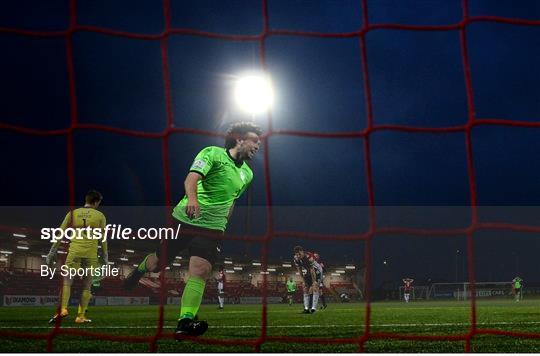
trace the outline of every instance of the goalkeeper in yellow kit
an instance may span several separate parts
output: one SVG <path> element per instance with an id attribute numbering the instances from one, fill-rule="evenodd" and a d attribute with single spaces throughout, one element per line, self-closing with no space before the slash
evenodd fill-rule
<path id="1" fill-rule="evenodd" d="M 81 228 L 104 229 L 106 225 L 106 219 L 103 213 L 96 210 L 102 200 L 102 196 L 99 192 L 92 190 L 86 194 L 84 207 L 68 212 L 64 219 L 60 228 L 65 231 L 68 228 Z M 93 239 L 86 235 L 85 231 L 81 229 L 81 239 L 75 238 L 71 240 L 68 254 L 65 261 L 65 265 L 70 268 L 98 268 L 101 263 L 98 262 L 98 246 L 99 240 Z M 79 307 L 77 316 L 75 320 L 76 323 L 87 323 L 92 321 L 84 316 L 91 298 L 91 294 L 90 290 L 92 282 L 92 275 L 85 275 L 83 278 L 83 284 Z M 64 318 L 69 314 L 67 309 L 69 302 L 72 282 L 74 280 L 64 276 L 61 298 L 61 311 L 50 319 L 49 323 L 54 323 L 59 318 Z M 46 258 L 47 266 L 55 265 L 57 252 L 61 240 L 54 242 Z M 103 264 L 108 264 L 108 258 L 107 241 L 102 241 L 102 252 Z"/>

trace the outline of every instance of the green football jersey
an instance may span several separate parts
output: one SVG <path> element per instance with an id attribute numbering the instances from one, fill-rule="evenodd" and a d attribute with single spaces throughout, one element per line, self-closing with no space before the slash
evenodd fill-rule
<path id="1" fill-rule="evenodd" d="M 203 178 L 198 182 L 197 189 L 197 194 L 201 212 L 199 217 L 190 220 L 185 211 L 188 199 L 186 194 L 173 210 L 173 216 L 180 221 L 191 225 L 214 230 L 225 231 L 227 225 L 229 212 L 235 200 L 241 196 L 253 179 L 253 173 L 249 166 L 244 162 L 240 164 L 236 162 L 225 148 L 211 146 L 203 149 L 195 158 L 190 168 L 190 172 L 196 172 L 202 175 Z"/>
<path id="2" fill-rule="evenodd" d="M 292 281 L 288 281 L 286 285 L 287 287 L 287 291 L 290 292 L 295 292 L 296 290 L 296 283 Z"/>

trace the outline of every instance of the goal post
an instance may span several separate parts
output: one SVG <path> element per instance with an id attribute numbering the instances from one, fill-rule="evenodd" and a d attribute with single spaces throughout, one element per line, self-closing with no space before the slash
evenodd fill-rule
<path id="1" fill-rule="evenodd" d="M 433 283 L 429 290 L 428 297 L 430 299 L 445 299 L 466 300 L 470 299 L 472 292 L 471 283 L 467 282 L 458 282 L 456 283 Z M 513 296 L 512 281 L 504 281 L 500 282 L 475 282 L 475 297 L 480 299 L 497 298 L 512 298 Z"/>

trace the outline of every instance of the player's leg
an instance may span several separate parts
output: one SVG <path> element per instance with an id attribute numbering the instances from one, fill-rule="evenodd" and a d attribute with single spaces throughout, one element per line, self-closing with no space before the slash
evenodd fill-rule
<path id="1" fill-rule="evenodd" d="M 205 288 L 206 280 L 210 274 L 212 269 L 211 263 L 206 259 L 196 256 L 191 256 L 189 264 L 189 270 L 188 272 L 189 276 L 186 283 L 182 297 L 181 303 L 180 319 L 187 318 L 193 319 L 196 316 L 200 306 Z"/>
<path id="2" fill-rule="evenodd" d="M 175 334 L 180 335 L 185 334 L 195 336 L 203 334 L 209 326 L 205 321 L 198 321 L 196 317 L 200 307 L 205 288 L 206 280 L 210 274 L 212 269 L 212 264 L 206 259 L 196 256 L 191 256 L 189 264 L 188 277 L 181 299 L 181 305 L 179 319 Z"/>
<path id="3" fill-rule="evenodd" d="M 217 234 L 211 237 L 205 235 L 195 236 L 192 238 L 188 247 L 190 256 L 188 271 L 188 278 L 182 295 L 179 319 L 175 334 L 178 336 L 185 334 L 195 336 L 202 335 L 208 328 L 206 321 L 201 321 L 196 319 L 202 300 L 206 284 L 206 280 L 211 274 L 213 265 L 217 259 L 218 251 L 221 251 L 218 238 L 222 234 Z M 203 233 L 207 234 L 206 229 Z"/>
<path id="4" fill-rule="evenodd" d="M 77 316 L 75 320 L 76 323 L 88 323 L 92 320 L 86 318 L 85 314 L 88 307 L 89 302 L 92 296 L 90 289 L 92 284 L 92 276 L 85 276 L 83 279 L 83 284 Z"/>
<path id="5" fill-rule="evenodd" d="M 87 310 L 89 302 L 92 296 L 91 292 L 91 288 L 93 280 L 93 275 L 86 275 L 83 279 L 83 284 L 77 316 L 75 320 L 76 323 L 87 323 L 92 321 L 86 318 L 85 314 Z M 99 263 L 97 257 L 93 258 L 82 259 L 81 264 L 85 267 L 94 269 L 98 267 Z"/>
<path id="6" fill-rule="evenodd" d="M 61 298 L 60 313 L 55 313 L 49 321 L 50 324 L 55 323 L 58 318 L 63 318 L 69 315 L 68 308 L 73 280 L 67 276 L 63 278 L 61 294 Z M 80 268 L 80 259 L 70 252 L 67 256 L 64 264 L 70 268 Z"/>
<path id="7" fill-rule="evenodd" d="M 192 238 L 191 236 L 182 236 L 177 240 L 161 240 L 160 244 L 155 252 L 149 254 L 139 263 L 137 267 L 133 269 L 124 281 L 123 285 L 125 289 L 130 290 L 134 289 L 137 286 L 140 279 L 146 272 L 158 272 L 160 267 L 160 257 L 162 252 L 162 248 L 166 248 L 166 259 L 165 266 L 169 265 L 174 259 L 176 254 L 187 247 Z"/>
<path id="8" fill-rule="evenodd" d="M 71 287 L 73 282 L 73 280 L 68 277 L 64 277 L 62 286 L 61 297 L 60 313 L 55 313 L 48 322 L 51 324 L 55 323 L 58 318 L 63 318 L 68 316 L 69 314 L 68 310 L 68 306 L 70 298 Z"/>
<path id="9" fill-rule="evenodd" d="M 322 302 L 322 304 L 321 309 L 325 309 L 327 308 L 327 304 L 325 298 L 325 293 L 324 295 L 323 290 L 324 286 L 322 282 L 321 282 L 319 286 L 319 298 Z"/>
<path id="10" fill-rule="evenodd" d="M 311 285 L 312 283 L 311 278 L 306 275 L 304 278 L 303 295 L 304 308 L 303 313 L 309 313 L 310 307 L 310 297 Z"/>
<path id="11" fill-rule="evenodd" d="M 140 262 L 138 266 L 131 271 L 124 281 L 124 288 L 130 290 L 136 287 L 141 277 L 147 272 L 154 272 L 158 271 L 159 261 L 157 254 L 157 252 L 152 252 L 154 253 L 149 254 Z"/>
<path id="12" fill-rule="evenodd" d="M 224 309 L 224 291 L 222 287 L 218 289 L 218 294 L 219 310 Z"/>
<path id="13" fill-rule="evenodd" d="M 317 309 L 318 302 L 319 296 L 319 291 L 318 282 L 315 282 L 313 286 L 312 300 L 311 309 L 311 313 L 314 313 Z"/>

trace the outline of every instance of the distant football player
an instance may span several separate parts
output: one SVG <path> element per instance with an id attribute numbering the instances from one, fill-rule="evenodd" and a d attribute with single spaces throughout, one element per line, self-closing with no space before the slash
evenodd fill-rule
<path id="1" fill-rule="evenodd" d="M 76 209 L 67 213 L 60 227 L 63 231 L 69 228 L 81 228 L 104 229 L 106 224 L 106 219 L 103 213 L 97 210 L 102 200 L 102 196 L 98 191 L 91 190 L 86 194 L 84 207 Z M 94 239 L 86 235 L 86 230 L 81 230 L 81 235 L 82 239 L 75 238 L 71 240 L 68 253 L 65 261 L 65 265 L 70 268 L 97 268 L 101 265 L 98 261 L 98 244 L 100 240 Z M 76 323 L 87 323 L 92 321 L 84 316 L 85 315 L 91 296 L 92 274 L 83 276 L 83 284 L 77 316 L 75 320 Z M 61 298 L 61 310 L 50 319 L 49 323 L 55 323 L 58 318 L 63 318 L 68 316 L 68 307 L 73 279 L 64 276 Z M 47 265 L 52 266 L 55 264 L 58 249 L 60 245 L 60 240 L 57 240 L 52 246 L 46 258 Z M 104 265 L 108 263 L 108 256 L 107 241 L 102 241 L 102 257 Z"/>
<path id="2" fill-rule="evenodd" d="M 144 258 L 138 266 L 127 277 L 124 284 L 125 289 L 133 289 L 146 272 L 158 272 L 160 265 L 168 265 L 173 261 L 178 252 L 186 250 L 190 256 L 187 281 L 182 295 L 177 327 L 175 333 L 175 339 L 182 340 L 182 335 L 199 336 L 205 333 L 208 328 L 208 323 L 197 318 L 206 285 L 206 281 L 209 277 L 221 251 L 220 243 L 234 208 L 235 202 L 246 190 L 252 181 L 253 173 L 247 162 L 254 157 L 260 146 L 261 128 L 250 122 L 240 122 L 231 125 L 226 134 L 224 147 L 210 146 L 203 148 L 195 158 L 184 181 L 185 194 L 173 211 L 172 215 L 176 224 L 180 225 L 181 236 L 177 239 L 168 241 L 166 253 L 162 254 L 161 247 Z M 167 240 L 162 240 L 163 245 Z"/>
<path id="3" fill-rule="evenodd" d="M 320 277 L 319 288 L 319 299 L 321 300 L 322 304 L 319 309 L 325 309 L 327 308 L 327 304 L 325 299 L 324 288 L 324 274 L 325 270 L 324 263 L 322 262 L 319 254 L 315 252 L 313 255 L 316 262 L 320 265 L 322 272 Z"/>
<path id="4" fill-rule="evenodd" d="M 224 288 L 226 280 L 225 274 L 223 269 L 221 268 L 216 279 L 217 281 L 217 288 L 218 294 L 219 308 L 220 310 L 224 309 L 224 305 L 225 295 Z"/>
<path id="5" fill-rule="evenodd" d="M 304 308 L 303 313 L 307 314 L 316 312 L 319 295 L 319 287 L 320 279 L 322 276 L 322 268 L 315 260 L 312 254 L 305 252 L 301 246 L 296 246 L 294 249 L 294 262 L 300 275 L 302 275 L 304 280 L 303 296 L 304 302 Z M 310 295 L 312 295 L 312 301 L 310 304 Z"/>
<path id="6" fill-rule="evenodd" d="M 518 302 L 521 300 L 522 300 L 522 285 L 523 281 L 520 277 L 516 276 L 512 281 L 512 284 L 515 301 Z"/>
<path id="7" fill-rule="evenodd" d="M 287 292 L 288 295 L 287 296 L 289 305 L 290 307 L 293 303 L 294 295 L 296 292 L 296 284 L 291 277 L 287 282 L 286 284 Z"/>
<path id="8" fill-rule="evenodd" d="M 414 281 L 414 279 L 408 278 L 407 278 L 402 279 L 402 280 L 404 284 L 403 286 L 404 294 L 404 299 L 406 303 L 408 303 L 410 299 L 410 294 L 412 291 L 412 284 Z"/>

